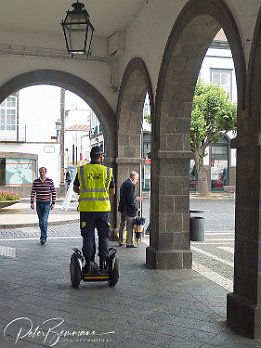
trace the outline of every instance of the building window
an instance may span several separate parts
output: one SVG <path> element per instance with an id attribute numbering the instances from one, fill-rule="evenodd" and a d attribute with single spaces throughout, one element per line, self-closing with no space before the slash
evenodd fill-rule
<path id="1" fill-rule="evenodd" d="M 11 95 L 3 101 L 0 105 L 0 129 L 3 130 L 14 130 L 16 129 L 17 111 L 17 97 L 13 95 Z"/>
<path id="2" fill-rule="evenodd" d="M 221 86 L 226 92 L 227 93 L 229 98 L 231 99 L 232 97 L 232 70 L 228 69 L 210 69 L 210 79 L 211 83 Z"/>

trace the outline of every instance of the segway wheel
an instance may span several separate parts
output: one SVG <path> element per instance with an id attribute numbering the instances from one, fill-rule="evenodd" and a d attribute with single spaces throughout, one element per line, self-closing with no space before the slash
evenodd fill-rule
<path id="1" fill-rule="evenodd" d="M 119 275 L 119 261 L 117 257 L 115 257 L 112 261 L 112 263 L 114 263 L 113 267 L 109 272 L 109 278 L 108 282 L 109 286 L 114 286 L 118 283 Z"/>
<path id="2" fill-rule="evenodd" d="M 81 272 L 78 260 L 76 255 L 74 254 L 71 256 L 70 269 L 71 283 L 73 288 L 79 288 L 79 287 L 81 280 Z"/>

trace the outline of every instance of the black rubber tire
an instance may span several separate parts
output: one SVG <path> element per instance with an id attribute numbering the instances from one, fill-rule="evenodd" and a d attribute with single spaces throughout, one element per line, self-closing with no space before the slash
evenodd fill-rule
<path id="1" fill-rule="evenodd" d="M 109 271 L 109 278 L 108 282 L 109 286 L 114 286 L 118 283 L 119 275 L 119 261 L 117 257 L 116 257 L 114 261 L 114 268 Z"/>
<path id="2" fill-rule="evenodd" d="M 73 288 L 79 288 L 79 287 L 81 280 L 81 272 L 78 260 L 77 261 L 77 256 L 74 254 L 72 254 L 71 259 L 70 266 L 70 270 L 71 284 Z"/>

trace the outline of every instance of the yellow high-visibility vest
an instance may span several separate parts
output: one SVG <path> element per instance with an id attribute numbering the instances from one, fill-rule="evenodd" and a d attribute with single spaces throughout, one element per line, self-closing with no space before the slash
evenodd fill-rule
<path id="1" fill-rule="evenodd" d="M 109 195 L 109 189 L 110 183 L 112 179 L 112 168 L 107 167 L 99 164 L 87 164 L 78 168 L 78 177 L 80 185 L 80 191 L 78 211 L 83 212 L 107 212 L 111 210 L 111 205 Z"/>

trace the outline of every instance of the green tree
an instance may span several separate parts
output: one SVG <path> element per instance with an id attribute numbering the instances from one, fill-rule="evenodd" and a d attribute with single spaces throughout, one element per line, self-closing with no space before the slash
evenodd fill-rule
<path id="1" fill-rule="evenodd" d="M 208 174 L 207 168 L 203 165 L 203 158 L 207 155 L 206 150 L 208 146 L 218 141 L 229 131 L 236 131 L 237 111 L 237 106 L 228 97 L 223 88 L 217 85 L 209 84 L 205 84 L 201 81 L 199 79 L 195 89 L 193 101 L 190 134 L 190 139 L 191 151 L 194 153 L 195 167 L 197 173 L 198 183 L 198 192 L 204 195 L 209 195 Z"/>
<path id="2" fill-rule="evenodd" d="M 144 117 L 144 118 L 150 125 L 151 121 L 151 115 L 150 114 L 146 114 Z"/>

